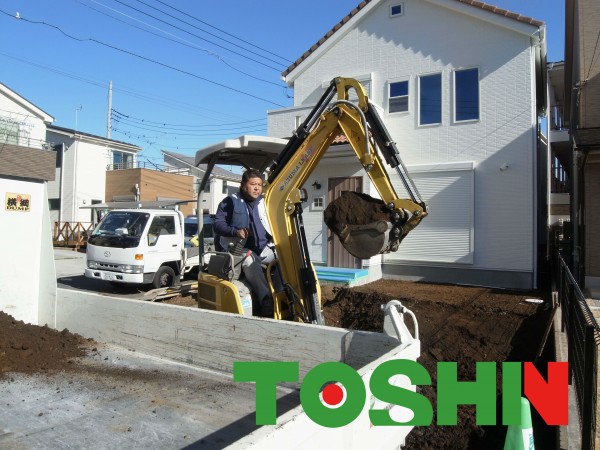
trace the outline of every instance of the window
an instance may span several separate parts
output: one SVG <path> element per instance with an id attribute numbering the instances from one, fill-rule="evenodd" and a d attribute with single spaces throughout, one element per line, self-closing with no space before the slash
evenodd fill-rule
<path id="1" fill-rule="evenodd" d="M 113 164 L 115 169 L 124 169 L 133 168 L 133 154 L 116 151 L 113 151 Z"/>
<path id="2" fill-rule="evenodd" d="M 148 231 L 148 246 L 155 246 L 160 235 L 175 235 L 175 223 L 174 216 L 155 216 L 152 221 L 150 227 Z"/>
<path id="3" fill-rule="evenodd" d="M 228 186 L 227 181 L 223 180 L 222 185 L 222 194 L 227 194 L 228 192 Z"/>
<path id="4" fill-rule="evenodd" d="M 60 208 L 60 199 L 58 198 L 54 198 L 56 199 L 48 199 L 49 209 L 51 211 L 59 210 Z"/>
<path id="5" fill-rule="evenodd" d="M 478 68 L 473 69 L 459 70 L 454 73 L 455 106 L 455 121 L 460 121 L 479 120 L 479 81 Z"/>
<path id="6" fill-rule="evenodd" d="M 441 78 L 441 74 L 432 74 L 434 75 L 419 76 L 419 124 L 424 125 L 441 124 L 442 114 L 441 108 L 442 104 Z"/>
<path id="7" fill-rule="evenodd" d="M 399 82 L 393 82 L 389 84 L 389 100 L 388 111 L 389 113 L 404 112 L 408 112 L 408 88 L 408 81 L 403 81 Z"/>
<path id="8" fill-rule="evenodd" d="M 403 4 L 401 3 L 399 4 L 395 4 L 390 6 L 390 17 L 394 17 L 399 16 L 403 14 Z"/>
<path id="9" fill-rule="evenodd" d="M 313 201 L 311 205 L 311 210 L 314 211 L 319 211 L 324 209 L 324 197 L 322 196 L 313 196 Z"/>

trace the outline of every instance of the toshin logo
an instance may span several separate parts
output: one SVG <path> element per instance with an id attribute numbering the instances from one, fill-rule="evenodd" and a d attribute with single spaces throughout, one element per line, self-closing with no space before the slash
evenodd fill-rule
<path id="1" fill-rule="evenodd" d="M 369 399 L 363 378 L 350 366 L 339 362 L 328 362 L 317 365 L 306 374 L 301 384 L 300 393 L 301 404 L 309 419 L 322 426 L 333 428 L 348 425 L 359 416 L 365 404 L 369 400 L 369 416 L 372 426 L 429 426 L 433 420 L 433 407 L 426 397 L 407 388 L 392 384 L 400 375 L 408 378 L 411 385 L 422 386 L 432 385 L 431 377 L 425 368 L 415 361 L 398 359 L 386 361 L 374 369 L 368 382 L 370 393 Z M 501 418 L 497 418 L 497 362 L 477 362 L 474 381 L 457 381 L 457 362 L 438 362 L 436 394 L 437 412 L 437 425 L 457 425 L 457 412 L 459 405 L 476 405 L 476 425 L 519 425 L 522 392 L 548 425 L 566 425 L 568 421 L 568 362 L 549 362 L 547 368 L 547 378 L 542 377 L 532 362 L 505 362 L 501 364 Z M 256 425 L 276 425 L 276 387 L 279 382 L 299 382 L 299 362 L 233 362 L 234 382 L 253 382 L 256 386 Z M 401 422 L 390 413 L 391 405 L 397 405 L 412 411 L 411 418 Z"/>

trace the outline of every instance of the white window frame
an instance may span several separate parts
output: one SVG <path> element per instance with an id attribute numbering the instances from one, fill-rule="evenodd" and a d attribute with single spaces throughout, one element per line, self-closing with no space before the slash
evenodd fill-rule
<path id="1" fill-rule="evenodd" d="M 404 15 L 404 3 L 402 2 L 398 3 L 395 3 L 390 5 L 389 13 L 390 17 L 391 18 L 398 17 Z M 393 8 L 396 8 L 394 7 L 399 7 L 401 8 L 401 12 L 399 13 L 393 13 Z"/>
<path id="2" fill-rule="evenodd" d="M 420 74 L 417 78 L 417 87 L 418 85 L 417 94 L 417 121 L 419 127 L 434 127 L 439 126 L 443 124 L 443 104 L 444 106 L 443 71 L 433 72 L 424 74 Z M 440 75 L 440 123 L 433 123 L 421 124 L 421 82 L 422 78 L 432 76 L 435 75 Z"/>
<path id="3" fill-rule="evenodd" d="M 387 93 L 387 110 L 388 114 L 396 115 L 405 114 L 409 114 L 411 110 L 410 102 L 411 88 L 411 79 L 398 79 L 396 80 L 389 80 L 387 84 L 388 84 Z M 399 98 L 404 96 L 396 96 L 392 97 L 391 92 L 391 88 L 392 84 L 401 83 L 402 82 L 406 82 L 408 87 L 406 96 L 407 100 L 407 107 L 406 111 L 390 111 L 390 103 L 393 98 Z"/>
<path id="4" fill-rule="evenodd" d="M 454 70 L 452 74 L 453 80 L 453 119 L 454 123 L 468 123 L 479 122 L 481 119 L 481 104 L 480 73 L 479 67 L 467 67 Z M 459 72 L 469 71 L 470 70 L 476 70 L 477 72 L 478 105 L 477 103 L 478 111 L 478 117 L 475 119 L 457 120 L 457 98 L 456 77 L 456 73 Z"/>
<path id="5" fill-rule="evenodd" d="M 323 195 L 315 195 L 312 200 L 310 210 L 313 211 L 320 211 L 324 210 L 324 208 L 325 200 Z M 319 203 L 321 204 L 316 204 Z"/>

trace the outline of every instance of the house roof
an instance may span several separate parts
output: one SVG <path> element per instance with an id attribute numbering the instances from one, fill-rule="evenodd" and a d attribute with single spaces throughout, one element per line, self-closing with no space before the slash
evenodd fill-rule
<path id="1" fill-rule="evenodd" d="M 195 168 L 195 156 L 187 156 L 182 154 L 171 152 L 164 150 L 160 150 L 165 156 L 170 157 L 186 166 L 185 168 Z M 223 179 L 237 181 L 241 181 L 241 176 L 230 171 L 221 168 L 215 165 L 212 172 L 215 177 Z M 201 164 L 196 167 L 203 172 L 205 172 L 207 168 L 207 164 Z"/>
<path id="2" fill-rule="evenodd" d="M 369 4 L 377 0 L 365 0 L 360 3 L 320 39 L 304 53 L 281 74 L 284 78 L 295 69 L 348 22 L 360 12 Z M 469 5 L 507 18 L 538 27 L 544 25 L 544 22 L 525 16 L 482 2 L 474 0 L 451 0 L 453 1 Z"/>
<path id="3" fill-rule="evenodd" d="M 14 102 L 20 105 L 33 113 L 46 123 L 52 123 L 55 119 L 47 113 L 30 102 L 9 88 L 5 84 L 0 83 L 0 92 L 9 98 Z"/>
<path id="4" fill-rule="evenodd" d="M 135 151 L 140 151 L 143 149 L 136 145 L 103 137 L 92 134 L 79 131 L 72 129 L 61 127 L 54 125 L 47 125 L 47 131 L 54 132 L 61 134 L 65 134 L 73 136 L 77 135 L 78 136 L 85 137 L 115 145 L 130 147 L 130 150 Z"/>

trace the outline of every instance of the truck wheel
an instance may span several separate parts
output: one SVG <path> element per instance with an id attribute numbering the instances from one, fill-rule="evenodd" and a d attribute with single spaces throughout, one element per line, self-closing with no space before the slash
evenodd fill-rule
<path id="1" fill-rule="evenodd" d="M 152 286 L 157 289 L 160 288 L 170 287 L 174 285 L 175 281 L 175 272 L 171 267 L 167 266 L 161 266 L 155 274 L 153 279 Z"/>

